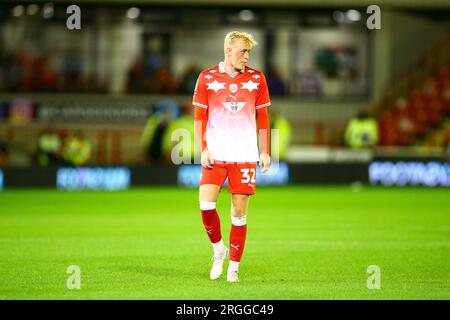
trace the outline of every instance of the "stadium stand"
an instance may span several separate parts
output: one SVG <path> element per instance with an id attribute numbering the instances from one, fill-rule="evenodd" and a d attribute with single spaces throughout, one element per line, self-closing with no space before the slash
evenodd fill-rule
<path id="1" fill-rule="evenodd" d="M 439 44 L 439 53 L 433 47 L 428 54 L 427 59 L 421 60 L 432 65 L 419 64 L 412 68 L 414 74 L 406 74 L 405 80 L 391 91 L 399 92 L 396 98 L 392 95 L 384 98 L 384 106 L 380 107 L 378 120 L 381 146 L 407 146 L 415 144 L 425 144 L 421 141 L 429 141 L 432 146 L 446 146 L 446 140 L 445 136 L 447 119 L 450 113 L 450 68 L 448 64 L 438 64 L 437 55 L 449 57 L 450 47 L 447 37 L 444 42 Z M 414 79 L 420 71 L 422 79 Z M 407 82 L 406 89 L 401 87 Z M 427 73 L 427 69 L 435 71 Z M 441 138 L 430 138 L 438 136 Z"/>

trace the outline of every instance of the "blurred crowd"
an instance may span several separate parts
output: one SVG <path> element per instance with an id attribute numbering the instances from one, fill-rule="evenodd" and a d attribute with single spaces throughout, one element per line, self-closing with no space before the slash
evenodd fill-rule
<path id="1" fill-rule="evenodd" d="M 189 100 L 181 105 L 170 99 L 161 101 L 153 107 L 153 111 L 146 123 L 141 139 L 141 147 L 146 156 L 147 161 L 151 163 L 172 163 L 172 156 L 178 156 L 183 159 L 193 161 L 199 157 L 201 152 L 200 147 L 195 148 L 195 130 L 193 113 L 194 109 Z M 270 110 L 271 129 L 278 129 L 278 134 L 277 139 L 273 139 L 272 144 L 272 149 L 277 151 L 277 155 L 281 160 L 285 159 L 287 150 L 292 140 L 292 127 L 289 121 L 281 115 Z M 190 139 L 187 145 L 176 146 L 186 138 Z M 179 129 L 183 129 L 179 132 L 184 136 L 181 138 L 173 134 Z"/>
<path id="2" fill-rule="evenodd" d="M 377 145 L 386 146 L 410 146 L 423 139 L 428 146 L 450 147 L 450 66 L 442 65 L 437 68 L 435 73 L 428 76 L 422 84 L 397 97 L 393 105 L 388 106 L 379 113 L 370 115 L 366 112 L 361 112 L 347 123 L 343 139 L 346 145 L 354 149 L 370 148 Z M 95 79 L 86 78 L 83 74 L 83 61 L 77 57 L 66 57 L 58 69 L 52 64 L 51 59 L 44 55 L 34 56 L 22 48 L 9 53 L 0 50 L 0 91 L 25 92 L 107 92 L 108 85 L 93 85 Z M 141 144 L 149 162 L 162 162 L 169 161 L 174 144 L 171 140 L 171 133 L 178 128 L 184 128 L 194 137 L 193 109 L 189 102 L 180 105 L 168 98 L 156 104 L 152 114 L 147 121 L 142 137 Z M 192 94 L 201 68 L 195 65 L 189 66 L 180 79 L 175 78 L 166 59 L 150 55 L 144 60 L 136 61 L 128 71 L 126 89 L 128 93 Z M 91 143 L 79 132 L 68 134 L 45 129 L 39 136 L 36 160 L 42 166 L 62 163 L 76 165 L 82 165 L 87 162 L 91 154 Z M 323 90 L 320 73 L 311 69 L 298 76 L 296 84 L 300 87 L 299 91 L 306 96 L 320 96 Z M 283 158 L 292 137 L 292 127 L 287 119 L 272 112 L 271 123 L 281 132 L 279 149 Z M 270 93 L 274 96 L 289 94 L 290 87 L 276 67 L 271 66 L 266 73 Z M 5 165 L 7 161 L 8 144 L 0 139 L 0 165 Z"/>
<path id="3" fill-rule="evenodd" d="M 107 86 L 101 85 L 94 79 L 86 78 L 83 74 L 83 62 L 81 58 L 75 55 L 68 55 L 64 57 L 60 67 L 56 68 L 50 59 L 48 55 L 34 55 L 24 49 L 18 49 L 12 52 L 0 51 L 0 91 L 15 92 L 107 92 Z"/>
<path id="4" fill-rule="evenodd" d="M 379 117 L 380 145 L 401 145 L 405 146 L 413 143 L 415 139 L 423 139 L 430 130 L 440 128 L 446 116 L 450 115 L 450 66 L 443 65 L 438 68 L 437 73 L 428 77 L 420 88 L 416 88 L 412 90 L 405 96 L 397 98 L 394 105 L 389 107 L 381 113 Z M 436 143 L 441 146 L 446 146 L 450 141 L 450 131 L 446 134 L 442 135 L 442 141 Z"/>
<path id="5" fill-rule="evenodd" d="M 6 167 L 7 163 L 8 163 L 7 159 L 8 153 L 8 148 L 6 143 L 0 136 L 0 167 Z"/>
<path id="6" fill-rule="evenodd" d="M 84 137 L 84 135 L 79 131 L 69 133 L 60 130 L 44 129 L 39 135 L 37 142 L 36 163 L 40 166 L 68 165 L 79 166 L 86 164 L 90 158 L 92 147 L 90 141 Z"/>
<path id="7" fill-rule="evenodd" d="M 83 59 L 77 55 L 68 55 L 64 57 L 62 62 L 57 67 L 47 55 L 34 55 L 22 48 L 12 52 L 0 51 L 0 91 L 13 92 L 60 92 L 107 93 L 109 89 L 109 83 L 100 83 L 95 76 L 86 76 L 83 71 L 84 63 Z M 192 94 L 198 75 L 202 70 L 199 66 L 189 65 L 181 77 L 175 77 L 167 61 L 157 56 L 149 56 L 144 60 L 139 60 L 132 64 L 128 71 L 125 92 L 134 94 L 138 93 L 147 94 Z M 288 93 L 286 82 L 274 66 L 267 73 L 267 81 L 272 95 L 284 95 Z"/>
<path id="8" fill-rule="evenodd" d="M 358 115 L 350 120 L 347 126 L 345 131 L 344 138 L 346 145 L 350 147 L 355 150 L 370 149 L 378 144 L 379 138 L 378 126 L 377 122 L 374 118 L 370 116 L 368 112 L 363 110 L 358 113 Z"/>
<path id="9" fill-rule="evenodd" d="M 378 116 L 371 116 L 365 111 L 360 112 L 357 116 L 351 119 L 347 125 L 344 136 L 346 145 L 354 149 L 367 149 L 376 145 L 387 146 L 408 146 L 423 140 L 423 145 L 450 148 L 450 66 L 441 65 L 436 74 L 426 78 L 422 87 L 411 90 L 406 97 L 401 96 L 396 99 L 395 104 L 384 109 Z"/>
<path id="10" fill-rule="evenodd" d="M 199 66 L 193 65 L 188 66 L 180 78 L 176 78 L 171 71 L 168 63 L 161 59 L 149 59 L 150 62 L 145 63 L 142 61 L 135 62 L 128 73 L 127 93 L 149 93 L 172 94 L 193 94 L 198 76 L 202 70 Z M 287 85 L 285 81 L 281 76 L 279 71 L 274 66 L 266 74 L 267 82 L 271 95 L 283 95 L 288 94 Z"/>

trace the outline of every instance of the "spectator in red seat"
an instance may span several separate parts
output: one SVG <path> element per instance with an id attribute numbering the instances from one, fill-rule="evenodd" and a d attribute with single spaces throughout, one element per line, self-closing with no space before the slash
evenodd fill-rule
<path id="1" fill-rule="evenodd" d="M 410 104 L 413 109 L 421 109 L 425 108 L 425 106 L 422 92 L 420 91 L 422 90 L 415 88 L 417 89 L 413 89 L 410 94 Z"/>
<path id="2" fill-rule="evenodd" d="M 29 55 L 24 49 L 18 49 L 13 53 L 12 64 L 10 68 L 8 83 L 9 81 L 9 89 L 13 91 L 25 91 L 27 82 L 26 79 L 28 73 L 27 70 L 29 63 L 30 59 Z"/>
<path id="3" fill-rule="evenodd" d="M 425 82 L 423 90 L 423 96 L 422 94 L 423 99 L 426 109 L 428 117 L 428 122 L 433 125 L 437 125 L 441 121 L 442 117 L 442 104 L 440 100 L 439 95 L 438 88 L 436 80 L 432 77 L 428 77 Z"/>
<path id="4" fill-rule="evenodd" d="M 426 130 L 427 122 L 427 114 L 425 110 L 423 109 L 415 109 L 413 115 L 414 120 L 416 128 L 416 134 L 419 135 L 419 136 L 424 134 Z"/>
<path id="5" fill-rule="evenodd" d="M 43 71 L 40 77 L 40 89 L 43 91 L 56 91 L 58 86 L 58 74 L 57 72 L 50 63 L 46 63 L 44 67 Z"/>
<path id="6" fill-rule="evenodd" d="M 424 133 L 426 126 L 434 121 L 433 116 L 429 111 L 429 109 L 426 104 L 423 92 L 419 89 L 416 88 L 411 91 L 410 98 L 410 103 L 415 120 L 418 126 L 419 131 L 418 134 Z M 423 126 L 423 131 L 422 129 Z"/>
<path id="7" fill-rule="evenodd" d="M 146 81 L 146 77 L 144 67 L 142 63 L 142 61 L 138 60 L 133 64 L 128 72 L 127 89 L 128 93 L 140 93 L 145 92 L 144 87 Z"/>
<path id="8" fill-rule="evenodd" d="M 149 82 L 149 91 L 153 93 L 158 93 L 171 94 L 176 93 L 177 87 L 177 83 L 173 77 L 168 65 L 165 61 L 162 61 L 159 68 L 153 75 Z"/>
<path id="9" fill-rule="evenodd" d="M 411 144 L 414 135 L 416 131 L 416 126 L 411 111 L 408 107 L 407 100 L 402 97 L 397 99 L 395 106 L 395 120 L 397 126 L 398 136 L 397 142 L 401 145 L 407 145 Z"/>
<path id="10" fill-rule="evenodd" d="M 423 97 L 426 99 L 432 98 L 434 97 L 438 97 L 438 87 L 436 79 L 433 77 L 428 77 L 425 81 L 423 88 Z"/>
<path id="11" fill-rule="evenodd" d="M 378 123 L 379 127 L 380 145 L 388 146 L 397 145 L 397 135 L 394 114 L 389 110 L 382 112 Z"/>
<path id="12" fill-rule="evenodd" d="M 450 112 L 450 79 L 443 83 L 443 86 L 441 92 L 441 100 L 443 104 L 443 107 L 442 107 L 445 113 L 449 114 Z"/>

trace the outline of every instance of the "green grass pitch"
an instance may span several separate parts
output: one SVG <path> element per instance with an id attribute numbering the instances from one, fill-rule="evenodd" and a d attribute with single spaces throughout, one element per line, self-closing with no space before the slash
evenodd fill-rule
<path id="1" fill-rule="evenodd" d="M 53 190 L 5 190 L 0 193 L 0 299 L 450 299 L 450 193 L 448 189 L 404 188 L 384 188 L 364 187 L 356 193 L 350 186 L 330 187 L 259 187 L 256 196 L 251 198 L 248 216 L 248 234 L 244 256 L 240 266 L 240 283 L 227 283 L 224 277 L 214 281 L 209 280 L 212 250 L 201 221 L 196 190 L 172 188 L 149 188 L 115 192 L 60 192 Z M 230 222 L 230 195 L 224 190 L 220 195 L 218 205 L 224 239 L 228 245 Z M 81 290 L 69 290 L 65 284 L 69 276 L 66 272 L 69 265 L 78 265 L 81 271 Z M 381 271 L 381 288 L 369 290 L 367 285 L 369 265 L 378 265 Z"/>

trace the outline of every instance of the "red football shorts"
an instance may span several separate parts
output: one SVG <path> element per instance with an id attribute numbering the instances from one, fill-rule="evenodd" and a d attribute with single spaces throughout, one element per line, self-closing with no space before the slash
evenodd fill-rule
<path id="1" fill-rule="evenodd" d="M 200 180 L 200 186 L 206 184 L 212 184 L 222 186 L 228 176 L 228 192 L 235 194 L 244 194 L 251 195 L 255 194 L 256 184 L 256 163 L 229 163 L 217 161 L 215 159 L 212 169 L 202 168 Z"/>

